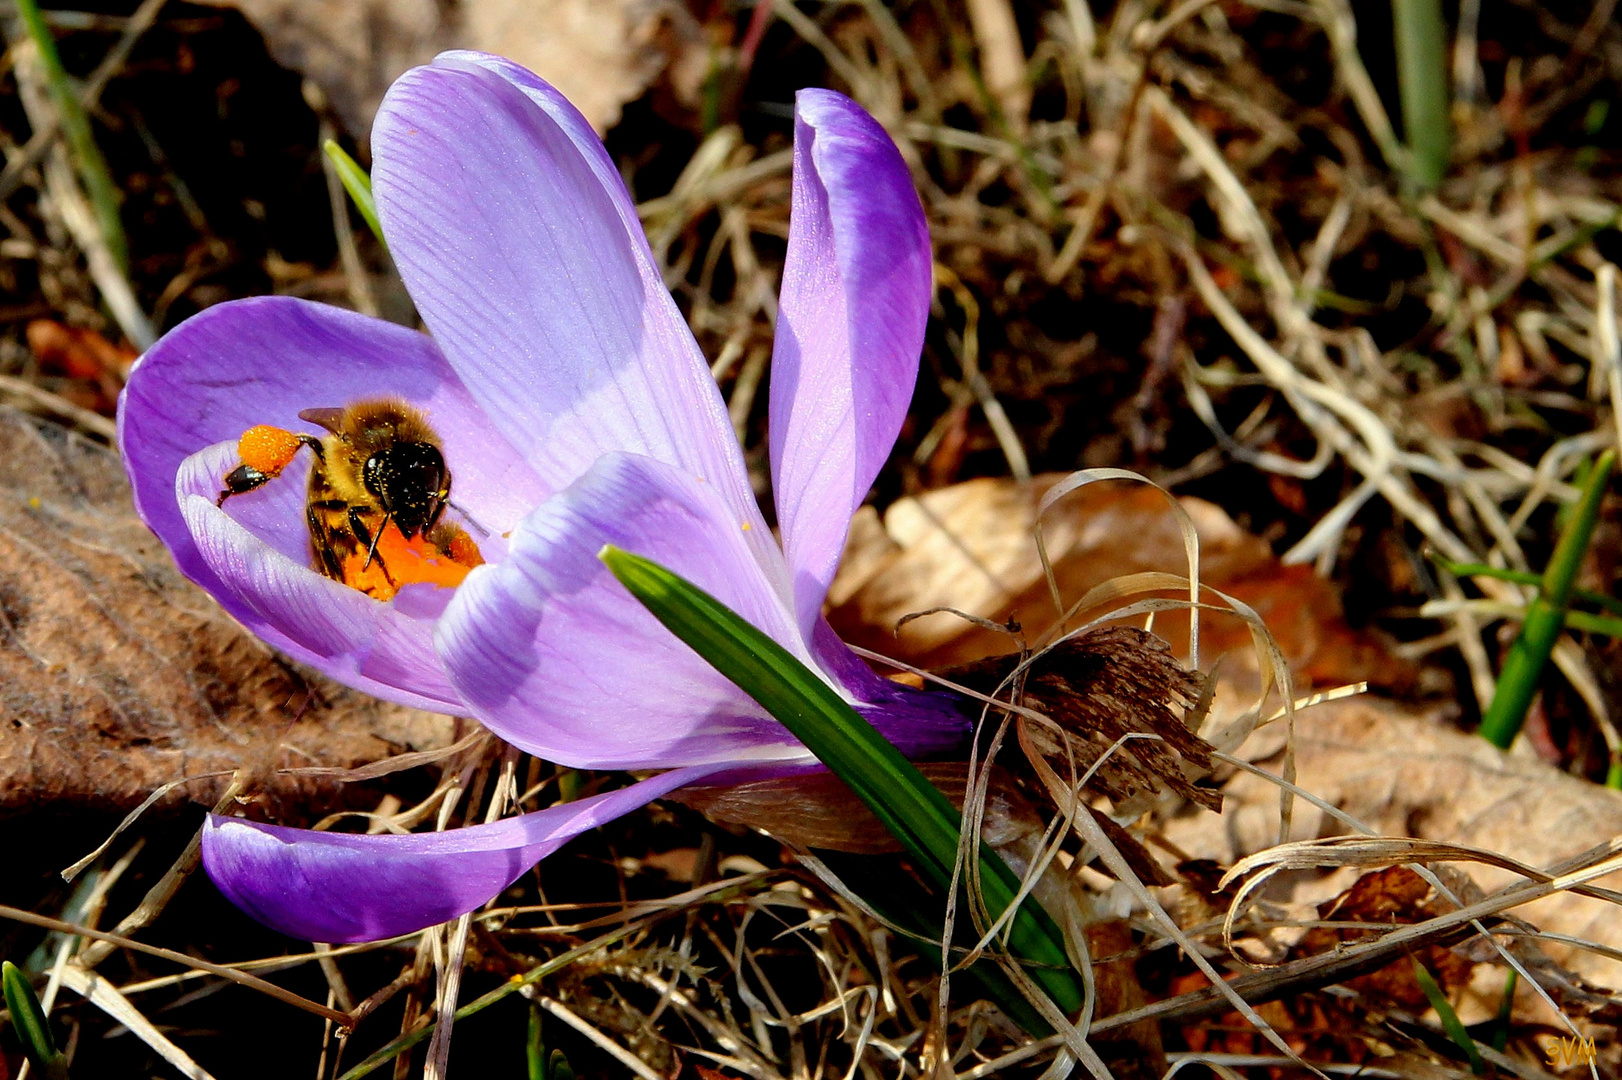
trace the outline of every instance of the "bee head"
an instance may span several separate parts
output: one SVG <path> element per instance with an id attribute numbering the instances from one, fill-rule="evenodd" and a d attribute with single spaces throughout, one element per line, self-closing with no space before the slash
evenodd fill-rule
<path id="1" fill-rule="evenodd" d="M 450 479 L 442 454 L 436 446 L 425 442 L 403 441 L 393 443 L 369 457 L 364 464 L 362 480 L 368 491 L 375 496 L 406 538 L 410 538 L 432 526 L 438 519 L 449 495 Z"/>

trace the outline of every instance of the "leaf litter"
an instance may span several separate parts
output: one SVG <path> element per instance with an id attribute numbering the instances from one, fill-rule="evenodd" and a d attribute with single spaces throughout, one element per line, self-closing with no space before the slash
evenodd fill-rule
<path id="1" fill-rule="evenodd" d="M 653 83 L 653 110 L 610 136 L 636 186 L 655 251 L 713 361 L 746 448 L 760 448 L 775 274 L 787 210 L 786 143 L 739 104 L 778 92 L 758 61 L 785 58 L 852 93 L 886 123 L 914 164 L 937 244 L 939 297 L 911 428 L 854 535 L 829 616 L 850 641 L 988 697 L 986 758 L 938 770 L 989 842 L 1023 846 L 1037 896 L 1070 916 L 1071 946 L 1092 958 L 1093 1006 L 1052 1040 L 1031 1040 L 954 974 L 948 999 L 938 969 L 794 845 L 884 844 L 815 783 L 723 811 L 775 834 L 705 826 L 669 807 L 594 839 L 502 906 L 448 931 L 479 989 L 460 1025 L 514 993 L 531 998 L 574 1061 L 662 1076 L 1064 1075 L 1084 1039 L 1118 1077 L 1204 1062 L 1221 1073 L 1311 1061 L 1322 1071 L 1459 1076 L 1461 1060 L 1400 973 L 1417 958 L 1470 1018 L 1491 1017 L 1509 963 L 1522 974 L 1503 1051 L 1476 1037 L 1482 1058 L 1505 1072 L 1540 1077 L 1549 1032 L 1596 1038 L 1596 1069 L 1615 1070 L 1614 795 L 1580 777 L 1604 762 L 1613 651 L 1593 639 L 1557 651 L 1563 681 L 1546 686 L 1537 744 L 1506 758 L 1455 727 L 1490 696 L 1498 621 L 1525 596 L 1497 578 L 1431 576 L 1422 544 L 1454 561 L 1537 570 L 1584 460 L 1613 440 L 1621 382 L 1613 292 L 1619 186 L 1596 102 L 1622 78 L 1622 36 L 1604 3 L 1567 10 L 1512 3 L 1462 22 L 1455 43 L 1455 170 L 1432 195 L 1405 189 L 1374 10 L 1339 4 L 1064 5 L 1036 12 L 975 0 L 959 21 L 950 6 L 761 4 L 745 18 L 686 11 L 710 37 Z M 0 659 L 62 678 L 52 692 L 134 762 L 177 731 L 285 715 L 296 679 L 242 639 L 267 698 L 248 714 L 176 699 L 178 681 L 103 657 L 148 657 L 180 624 L 168 665 L 205 674 L 232 631 L 174 582 L 106 483 L 57 468 L 43 492 L 31 442 L 15 457 L 23 516 L 6 527 L 50 555 L 23 595 L 71 626 L 96 617 L 111 637 L 50 635 L 47 617 L 6 629 Z M 118 335 L 99 302 L 134 295 L 148 312 L 204 306 L 223 242 L 204 222 L 184 263 L 136 265 L 124 286 L 97 263 L 72 186 L 36 170 L 7 210 L 9 284 L 82 339 L 66 357 L 16 338 L 0 372 L 5 398 L 106 440 L 95 414 L 122 372 L 77 364 Z M 351 771 L 383 750 L 331 745 L 317 769 L 274 781 L 330 798 L 335 777 L 385 782 L 387 794 L 330 817 L 376 829 L 442 828 L 609 783 L 506 754 L 441 727 L 396 764 Z M 444 1025 L 445 931 L 410 941 L 265 958 L 367 1023 L 347 1040 L 328 1029 L 322 1075 L 409 1070 L 380 1024 L 424 1044 Z M 1177 493 L 1199 542 L 1201 675 L 1170 660 L 1190 653 L 1185 531 L 1156 491 L 1095 484 L 1041 512 L 1043 496 L 1076 466 L 1130 466 Z M 173 763 L 98 771 L 94 753 L 50 760 L 63 798 L 124 810 L 178 775 Z M 279 285 L 337 300 L 396 288 L 364 235 L 341 272 L 262 259 Z M 352 741 L 368 703 L 326 688 L 298 720 Z M 156 973 L 118 952 L 124 1001 L 197 989 L 202 973 Z M 1086 597 L 1119 617 L 1042 654 L 1062 605 Z M 222 738 L 219 775 L 189 794 L 207 803 L 228 795 L 227 770 L 266 756 Z M 187 876 L 185 856 L 154 882 L 132 933 L 157 917 Z M 1368 682 L 1393 701 L 1336 700 L 1289 715 L 1296 696 Z M 93 457 L 89 440 L 32 425 L 55 458 Z M 89 947 L 60 982 L 87 987 L 108 952 Z M 661 854 L 684 844 L 687 890 L 671 893 Z M 149 145 L 142 181 L 184 192 Z M 1586 573 L 1604 591 L 1616 564 L 1600 544 Z M 176 34 L 144 8 L 125 34 Z M 261 763 L 238 776 L 257 788 L 276 774 Z"/>

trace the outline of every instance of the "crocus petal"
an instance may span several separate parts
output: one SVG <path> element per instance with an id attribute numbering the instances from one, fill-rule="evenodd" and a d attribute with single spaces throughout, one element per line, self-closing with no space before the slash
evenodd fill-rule
<path id="1" fill-rule="evenodd" d="M 246 428 L 263 423 L 320 435 L 320 430 L 297 419 L 302 408 L 340 406 L 385 395 L 399 396 L 424 410 L 442 437 L 457 500 L 493 535 L 511 528 L 541 496 L 541 482 L 520 455 L 491 425 L 433 343 L 424 335 L 375 319 L 291 298 L 266 296 L 210 307 L 166 335 L 134 367 L 119 408 L 119 440 L 137 511 L 170 550 L 181 572 L 215 596 L 228 612 L 277 649 L 370 693 L 396 701 L 444 709 L 457 703 L 438 696 L 450 691 L 433 662 L 416 690 L 401 689 L 382 677 L 390 669 L 415 670 L 425 658 L 425 631 L 412 635 L 378 615 L 355 621 L 347 613 L 360 604 L 387 611 L 387 607 L 328 581 L 308 569 L 308 535 L 302 511 L 308 454 L 301 454 L 282 477 L 210 514 L 184 504 L 193 494 L 211 510 L 220 475 L 234 465 L 234 441 Z M 268 616 L 266 612 L 315 605 L 322 596 L 338 606 L 327 620 Z M 365 624 L 363 655 L 336 645 L 332 623 Z M 214 547 L 206 557 L 192 530 L 194 524 Z M 272 570 L 266 560 L 274 552 L 284 564 Z"/>
<path id="2" fill-rule="evenodd" d="M 756 527 L 749 546 L 757 559 L 788 589 L 780 557 L 763 525 L 721 397 L 701 354 L 655 267 L 621 181 L 584 120 L 559 94 L 515 66 L 454 53 L 407 73 L 392 86 L 373 124 L 374 184 L 379 213 L 397 265 L 436 341 L 496 424 L 556 491 L 568 485 L 605 453 L 628 450 L 680 467 L 713 485 L 738 519 Z"/>
<path id="3" fill-rule="evenodd" d="M 200 556 L 220 580 L 219 600 L 241 612 L 237 617 L 263 638 L 296 642 L 287 651 L 341 682 L 388 700 L 437 711 L 466 714 L 467 709 L 443 672 L 432 644 L 433 618 L 417 616 L 394 604 L 385 604 L 319 574 L 286 556 L 215 506 L 211 498 L 187 495 L 182 510 Z"/>
<path id="4" fill-rule="evenodd" d="M 437 625 L 436 644 L 451 679 L 476 716 L 502 738 L 536 755 L 577 767 L 631 769 L 804 757 L 805 749 L 753 702 L 665 628 L 617 582 L 596 556 L 607 543 L 659 561 L 706 590 L 809 663 L 814 663 L 785 606 L 762 574 L 744 543 L 753 523 L 737 518 L 708 484 L 652 458 L 611 453 L 570 487 L 541 506 L 510 538 L 507 559 L 473 571 Z"/>
<path id="5" fill-rule="evenodd" d="M 961 752 L 972 732 L 974 720 L 981 712 L 980 705 L 954 693 L 918 689 L 880 677 L 844 643 L 823 617 L 818 616 L 811 647 L 821 669 L 855 699 L 855 709 L 909 758 L 926 759 Z"/>
<path id="6" fill-rule="evenodd" d="M 492 900 L 520 875 L 575 836 L 715 772 L 713 768 L 674 770 L 622 789 L 488 824 L 440 832 L 403 835 L 356 835 L 285 828 L 211 815 L 202 831 L 202 861 L 212 881 L 237 907 L 271 928 L 295 938 L 328 943 L 371 941 L 408 933 L 458 917 Z"/>
<path id="7" fill-rule="evenodd" d="M 770 451 L 777 512 L 793 583 L 794 604 L 803 633 L 809 638 L 841 555 L 851 515 L 865 498 L 899 432 L 914 387 L 931 294 L 931 250 L 924 215 L 905 162 L 883 129 L 853 101 L 831 90 L 800 90 L 796 105 L 792 207 L 771 374 Z"/>

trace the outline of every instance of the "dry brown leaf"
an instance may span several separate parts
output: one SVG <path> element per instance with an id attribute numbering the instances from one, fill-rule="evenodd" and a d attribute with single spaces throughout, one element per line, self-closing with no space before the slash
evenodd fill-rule
<path id="1" fill-rule="evenodd" d="M 167 553 L 132 511 L 124 472 L 112 452 L 52 425 L 0 408 L 0 816 L 51 808 L 126 811 L 167 781 L 249 765 L 263 772 L 274 766 L 353 766 L 387 756 L 401 747 L 435 748 L 453 741 L 455 720 L 387 704 L 292 668 L 232 621 L 205 594 L 179 576 Z M 298 816 L 298 806 L 331 796 L 335 778 L 280 778 L 271 791 L 280 813 Z M 214 802 L 227 780 L 222 778 L 190 784 L 173 798 Z"/>
<path id="2" fill-rule="evenodd" d="M 1385 926 L 1416 923 L 1443 913 L 1448 907 L 1432 894 L 1432 887 L 1413 871 L 1400 865 L 1362 875 L 1341 895 L 1319 906 L 1320 919 Z M 1469 959 L 1443 946 L 1431 944 L 1420 947 L 1412 957 L 1405 957 L 1371 973 L 1348 980 L 1345 985 L 1360 992 L 1373 994 L 1415 1012 L 1425 1012 L 1429 1002 L 1413 970 L 1413 960 L 1417 959 L 1451 998 L 1453 991 L 1467 983 L 1473 964 Z M 1291 958 L 1324 954 L 1346 944 L 1375 937 L 1381 932 L 1373 929 L 1342 929 L 1316 927 L 1309 929 L 1291 951 Z"/>
<path id="3" fill-rule="evenodd" d="M 471 48 L 506 56 L 537 72 L 562 91 L 601 133 L 618 121 L 622 105 L 640 96 L 669 60 L 660 43 L 661 31 L 673 25 L 683 40 L 698 35 L 685 8 L 668 0 L 202 0 L 213 5 L 237 7 L 261 31 L 275 60 L 315 81 L 353 135 L 364 136 L 387 87 L 408 68 L 427 62 L 444 49 Z"/>
<path id="4" fill-rule="evenodd" d="M 1120 811 L 1124 802 L 1168 788 L 1212 811 L 1220 808 L 1220 795 L 1190 782 L 1189 773 L 1202 776 L 1210 770 L 1212 748 L 1187 727 L 1183 712 L 1199 698 L 1200 681 L 1178 664 L 1162 641 L 1134 627 L 1105 627 L 1071 638 L 1033 660 L 1023 671 L 1018 703 L 1051 719 L 1055 727 L 1020 721 L 1019 743 L 1044 758 L 1055 772 L 1067 777 L 1072 767 L 1080 775 L 1097 768 L 1088 789 L 1108 796 Z M 1009 700 L 1007 681 L 1021 659 L 1017 653 L 948 669 L 941 674 L 953 683 L 1001 700 Z M 1158 736 L 1153 739 L 1128 738 L 1132 734 Z"/>
<path id="5" fill-rule="evenodd" d="M 1316 706 L 1298 717 L 1295 747 L 1298 785 L 1383 834 L 1440 840 L 1488 850 L 1542 868 L 1622 834 L 1622 795 L 1568 774 L 1530 756 L 1507 755 L 1477 737 L 1449 727 L 1440 718 L 1367 698 Z M 1246 773 L 1237 773 L 1224 787 L 1225 811 L 1220 819 L 1206 814 L 1183 816 L 1168 824 L 1166 835 L 1182 851 L 1226 865 L 1271 845 L 1277 838 L 1279 801 L 1277 786 Z M 1609 903 L 1568 893 L 1550 897 L 1511 912 L 1548 932 L 1571 935 L 1622 950 L 1622 913 Z M 1622 964 L 1590 952 L 1549 945 L 1545 951 L 1570 970 L 1601 985 L 1622 989 Z M 1310 805 L 1297 799 L 1291 839 L 1345 834 L 1351 830 Z M 1510 871 L 1472 864 L 1467 873 L 1488 891 L 1519 879 Z M 1279 746 L 1278 738 L 1263 733 L 1244 748 L 1244 755 L 1267 765 Z M 1323 900 L 1325 878 L 1292 878 L 1294 900 Z M 1622 882 L 1621 872 L 1595 883 L 1615 890 Z"/>
<path id="6" fill-rule="evenodd" d="M 1036 505 L 1061 476 L 1044 474 L 1024 486 L 1009 479 L 977 479 L 895 502 L 880 522 L 870 509 L 857 516 L 840 575 L 831 590 L 830 621 L 847 641 L 927 667 L 943 667 L 1008 652 L 1015 642 L 943 611 L 910 621 L 896 634 L 896 623 L 909 614 L 934 608 L 950 608 L 999 623 L 1016 616 L 1031 641 L 1058 618 L 1043 575 L 1034 537 Z M 1408 678 L 1407 666 L 1393 659 L 1379 641 L 1346 625 L 1334 587 L 1314 576 L 1309 568 L 1281 566 L 1264 541 L 1246 533 L 1217 506 L 1194 498 L 1182 498 L 1201 538 L 1201 581 L 1253 606 L 1276 636 L 1302 685 L 1333 686 L 1364 680 L 1393 686 Z M 1062 597 L 1069 604 L 1108 579 L 1148 571 L 1187 573 L 1183 542 L 1176 519 L 1163 494 L 1142 485 L 1102 483 L 1085 487 L 1058 502 L 1043 518 L 1044 535 Z M 1236 616 L 1202 616 L 1202 662 L 1251 652 L 1250 633 Z M 1186 615 L 1165 612 L 1154 627 L 1182 655 L 1186 650 Z"/>
<path id="7" fill-rule="evenodd" d="M 1148 997 L 1133 963 L 1138 944 L 1125 920 L 1111 920 L 1088 927 L 1086 931 L 1089 951 L 1094 961 L 1093 976 L 1096 996 L 1095 1015 L 1103 1018 L 1148 1004 Z M 1113 1075 L 1121 1080 L 1155 1080 L 1167 1074 L 1167 1064 L 1158 1023 L 1146 1021 L 1111 1032 L 1098 1042 L 1097 1049 Z"/>

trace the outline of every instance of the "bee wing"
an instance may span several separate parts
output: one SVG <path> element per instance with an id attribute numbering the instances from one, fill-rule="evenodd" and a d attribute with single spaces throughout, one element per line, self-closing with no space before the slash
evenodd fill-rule
<path id="1" fill-rule="evenodd" d="M 319 426 L 335 435 L 340 433 L 342 420 L 345 410 L 338 408 L 311 408 L 300 411 L 298 415 L 300 419 Z"/>

